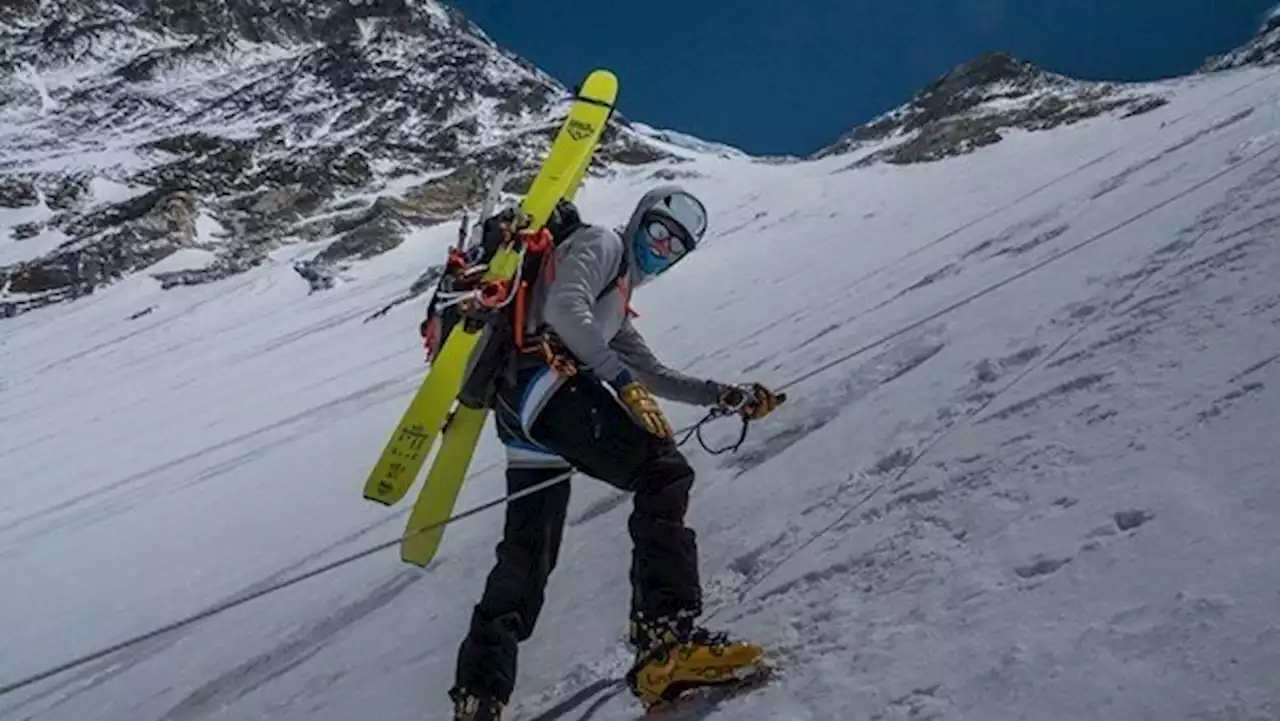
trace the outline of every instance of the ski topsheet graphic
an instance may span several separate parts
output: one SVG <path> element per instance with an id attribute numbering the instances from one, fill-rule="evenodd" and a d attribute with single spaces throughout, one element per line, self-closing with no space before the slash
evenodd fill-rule
<path id="1" fill-rule="evenodd" d="M 407 561 L 425 566 L 435 554 L 443 530 L 439 528 L 419 534 L 415 531 L 449 516 L 488 412 L 459 405 L 450 417 L 469 362 L 483 329 L 459 322 L 447 335 L 439 353 L 387 443 L 364 485 L 364 498 L 390 506 L 403 499 L 425 463 L 437 437 L 450 419 L 448 432 L 410 521 L 401 555 Z M 573 196 L 590 162 L 614 106 L 618 89 L 617 78 L 606 69 L 592 72 L 582 84 L 546 158 L 520 206 L 530 231 L 542 228 L 559 199 Z M 490 261 L 484 281 L 510 281 L 523 260 L 524 247 L 518 242 L 502 246 Z"/>

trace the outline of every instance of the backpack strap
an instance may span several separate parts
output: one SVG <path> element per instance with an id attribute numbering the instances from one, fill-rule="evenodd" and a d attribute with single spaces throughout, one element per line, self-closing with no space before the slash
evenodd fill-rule
<path id="1" fill-rule="evenodd" d="M 532 268 L 532 277 L 542 280 L 542 266 L 543 258 L 555 249 L 559 248 L 572 239 L 574 233 L 570 233 L 561 239 L 560 236 L 551 235 L 551 243 L 540 247 L 537 267 Z M 613 277 L 595 297 L 597 302 L 618 287 L 621 280 L 627 276 L 628 270 L 628 262 L 624 246 L 624 251 L 617 271 Z M 575 230 L 585 224 L 580 223 L 573 228 Z"/>
<path id="2" fill-rule="evenodd" d="M 626 277 L 628 270 L 628 263 L 624 247 L 624 252 L 620 261 L 618 271 L 613 278 L 596 297 L 596 301 L 600 300 L 611 291 L 617 288 L 622 279 Z"/>

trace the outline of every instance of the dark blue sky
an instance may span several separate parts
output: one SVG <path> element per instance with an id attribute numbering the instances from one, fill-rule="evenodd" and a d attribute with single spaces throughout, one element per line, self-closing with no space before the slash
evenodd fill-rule
<path id="1" fill-rule="evenodd" d="M 732 144 L 753 153 L 809 153 L 829 143 L 846 130 L 906 100 L 919 87 L 984 50 L 1005 50 L 1055 72 L 1088 79 L 1147 80 L 1190 72 L 1207 56 L 1225 51 L 1250 38 L 1273 0 L 450 0 L 499 43 L 525 57 L 570 87 L 596 65 L 613 69 L 621 78 L 620 111 L 634 120 Z"/>

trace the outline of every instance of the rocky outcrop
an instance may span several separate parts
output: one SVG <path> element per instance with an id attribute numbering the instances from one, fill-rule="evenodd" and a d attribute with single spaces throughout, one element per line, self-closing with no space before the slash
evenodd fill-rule
<path id="1" fill-rule="evenodd" d="M 10 24 L 26 20 L 37 14 L 39 7 L 38 0 L 8 0 L 0 5 L 0 24 Z"/>
<path id="2" fill-rule="evenodd" d="M 1200 70 L 1204 72 L 1216 72 L 1249 66 L 1268 66 L 1280 63 L 1280 7 L 1273 11 L 1255 36 L 1248 42 L 1233 51 L 1211 58 L 1204 63 Z"/>
<path id="3" fill-rule="evenodd" d="M 1123 85 L 1079 81 L 1043 71 L 1031 64 L 1003 53 L 987 53 L 959 67 L 919 91 L 910 102 L 851 131 L 815 157 L 852 153 L 877 145 L 878 149 L 858 159 L 858 166 L 879 162 L 906 164 L 932 161 L 963 154 L 999 142 L 1005 129 L 1044 130 L 1109 113 L 1132 116 L 1158 108 L 1167 102 L 1164 98 Z"/>
<path id="4" fill-rule="evenodd" d="M 6 177 L 0 176 L 0 208 L 19 208 L 36 205 L 39 200 L 39 196 L 35 184 L 29 181 L 15 177 Z"/>
<path id="5" fill-rule="evenodd" d="M 44 225 L 38 222 L 28 222 L 15 225 L 11 228 L 11 236 L 16 241 L 25 240 L 39 235 Z"/>
<path id="6" fill-rule="evenodd" d="M 185 245 L 190 245 L 196 236 L 196 200 L 190 193 L 155 191 L 73 222 L 70 229 L 85 240 L 59 249 L 44 258 L 5 269 L 9 293 L 40 294 L 63 290 L 69 298 L 91 293 L 95 287 L 157 262 Z"/>
<path id="7" fill-rule="evenodd" d="M 80 172 L 72 175 L 50 178 L 50 190 L 46 194 L 46 205 L 53 210 L 72 210 L 80 207 L 88 194 L 92 177 L 90 173 Z"/>
<path id="8" fill-rule="evenodd" d="M 165 287 L 220 279 L 255 266 L 281 244 L 323 242 L 316 256 L 297 265 L 317 289 L 332 285 L 346 266 L 395 248 L 410 230 L 455 218 L 475 198 L 474 187 L 501 167 L 515 171 L 510 188 L 530 181 L 567 106 L 568 90 L 526 62 L 498 47 L 456 10 L 432 0 L 79 0 L 5 5 L 0 40 L 0 208 L 28 208 L 41 218 L 25 218 L 3 235 L 27 237 L 53 227 L 69 238 L 46 256 L 0 268 L 7 314 L 80 295 L 144 268 L 182 247 L 206 247 L 218 256 L 207 268 L 153 274 Z M 591 172 L 668 157 L 616 116 Z M 202 237 L 194 218 L 203 212 L 227 230 L 217 243 Z M 102 178 L 110 192 L 95 197 L 95 178 Z"/>

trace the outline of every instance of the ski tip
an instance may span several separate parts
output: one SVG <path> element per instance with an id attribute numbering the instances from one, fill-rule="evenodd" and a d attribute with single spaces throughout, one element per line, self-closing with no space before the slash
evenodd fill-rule
<path id="1" fill-rule="evenodd" d="M 615 73 L 607 68 L 596 68 L 589 72 L 585 78 L 575 89 L 576 92 L 583 87 L 594 82 L 606 82 L 617 83 L 617 77 Z"/>
<path id="2" fill-rule="evenodd" d="M 618 91 L 619 83 L 615 73 L 606 69 L 598 69 L 591 72 L 573 91 L 574 100 L 610 108 L 614 106 Z"/>
<path id="3" fill-rule="evenodd" d="M 376 495 L 371 495 L 370 493 L 366 492 L 363 497 L 367 500 L 376 503 L 385 507 L 392 507 L 396 501 L 391 499 L 387 499 Z"/>

